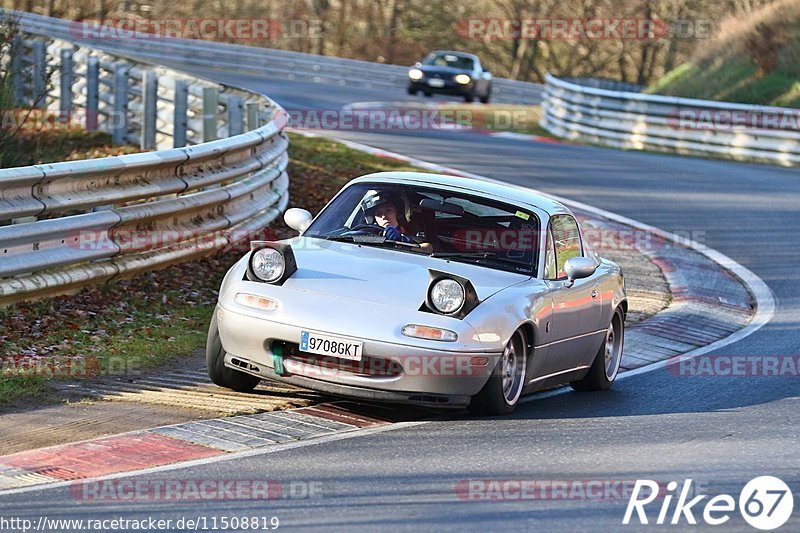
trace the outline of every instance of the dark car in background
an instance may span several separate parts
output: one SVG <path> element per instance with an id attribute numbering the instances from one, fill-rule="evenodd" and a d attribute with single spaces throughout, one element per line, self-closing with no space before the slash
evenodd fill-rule
<path id="1" fill-rule="evenodd" d="M 463 97 L 467 103 L 478 99 L 483 103 L 489 103 L 492 87 L 492 76 L 490 72 L 484 69 L 478 57 L 468 53 L 449 51 L 433 51 L 423 61 L 415 64 L 408 72 L 408 94 L 415 95 L 420 92 L 429 97 L 436 93 Z"/>

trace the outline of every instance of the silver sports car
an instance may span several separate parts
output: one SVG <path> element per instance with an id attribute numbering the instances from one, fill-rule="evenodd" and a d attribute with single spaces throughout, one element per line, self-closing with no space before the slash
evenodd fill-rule
<path id="1" fill-rule="evenodd" d="M 207 366 L 213 383 L 240 391 L 252 390 L 262 379 L 277 380 L 328 393 L 373 400 L 457 407 L 483 414 L 509 414 L 524 394 L 566 383 L 579 390 L 608 390 L 617 375 L 621 359 L 627 301 L 620 266 L 602 258 L 585 242 L 578 222 L 565 206 L 523 188 L 452 176 L 421 173 L 389 172 L 363 176 L 348 183 L 314 219 L 308 211 L 296 208 L 285 211 L 286 224 L 300 232 L 299 237 L 275 242 L 251 242 L 251 250 L 229 270 L 222 284 L 207 340 Z"/>

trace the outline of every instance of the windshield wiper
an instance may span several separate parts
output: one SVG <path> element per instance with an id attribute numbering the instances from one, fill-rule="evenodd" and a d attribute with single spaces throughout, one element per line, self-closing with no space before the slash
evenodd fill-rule
<path id="1" fill-rule="evenodd" d="M 532 266 L 530 262 L 522 260 L 500 256 L 496 252 L 488 251 L 484 251 L 482 252 L 435 252 L 429 255 L 432 257 L 451 259 L 473 259 L 478 261 L 485 260 L 490 260 L 496 262 L 506 263 L 523 266 L 532 272 Z"/>
<path id="2" fill-rule="evenodd" d="M 383 244 L 389 242 L 389 243 L 393 242 L 380 235 L 333 235 L 325 238 L 325 240 L 340 242 L 350 242 L 358 244 Z"/>

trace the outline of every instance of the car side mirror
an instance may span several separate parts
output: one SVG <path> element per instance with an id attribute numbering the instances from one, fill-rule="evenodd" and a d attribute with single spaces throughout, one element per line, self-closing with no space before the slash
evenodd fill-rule
<path id="1" fill-rule="evenodd" d="M 284 221 L 289 227 L 302 233 L 310 224 L 313 218 L 312 214 L 308 210 L 297 208 L 289 208 L 284 214 Z"/>
<path id="2" fill-rule="evenodd" d="M 592 259 L 584 257 L 572 257 L 565 262 L 564 269 L 568 279 L 566 287 L 570 287 L 574 284 L 575 280 L 589 277 L 595 273 L 597 266 L 596 264 Z"/>

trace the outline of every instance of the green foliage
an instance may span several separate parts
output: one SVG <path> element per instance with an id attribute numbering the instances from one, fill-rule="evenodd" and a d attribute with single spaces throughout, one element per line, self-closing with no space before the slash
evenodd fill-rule
<path id="1" fill-rule="evenodd" d="M 787 0 L 764 8 L 749 16 L 730 20 L 725 23 L 719 36 L 702 48 L 692 61 L 681 65 L 654 82 L 647 90 L 652 93 L 695 98 L 800 108 L 800 4 L 797 0 Z"/>
<path id="2" fill-rule="evenodd" d="M 4 12 L 0 12 L 0 63 L 5 68 L 0 68 L 0 114 L 4 114 L 14 108 L 11 73 L 12 53 L 12 43 L 19 32 L 18 21 Z M 20 152 L 19 138 L 16 129 L 5 126 L 0 126 L 0 168 L 11 166 L 17 166 L 18 156 Z"/>

